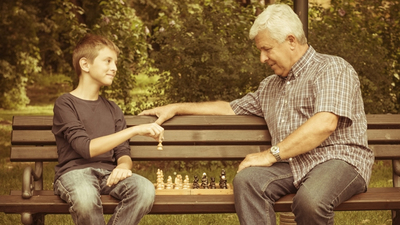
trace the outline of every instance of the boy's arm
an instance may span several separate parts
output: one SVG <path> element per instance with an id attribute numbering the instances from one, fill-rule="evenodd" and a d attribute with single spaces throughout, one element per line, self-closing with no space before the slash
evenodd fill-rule
<path id="1" fill-rule="evenodd" d="M 112 172 L 107 180 L 107 185 L 110 186 L 114 185 L 132 175 L 132 170 L 131 172 L 132 166 L 132 161 L 130 156 L 126 155 L 122 156 L 117 160 L 117 166 Z"/>
<path id="2" fill-rule="evenodd" d="M 161 134 L 164 129 L 156 123 L 151 123 L 149 124 L 145 124 L 127 128 L 116 133 L 96 138 L 91 140 L 89 145 L 90 157 L 94 157 L 100 155 L 113 149 L 125 141 L 136 135 L 148 136 L 158 140 L 159 135 Z"/>

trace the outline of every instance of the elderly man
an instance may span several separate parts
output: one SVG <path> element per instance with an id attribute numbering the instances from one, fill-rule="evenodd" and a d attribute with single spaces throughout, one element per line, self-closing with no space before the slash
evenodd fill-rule
<path id="1" fill-rule="evenodd" d="M 368 148 L 366 134 L 366 120 L 358 75 L 351 65 L 342 58 L 318 53 L 308 44 L 299 18 L 288 5 L 276 4 L 269 6 L 255 21 L 250 31 L 250 38 L 255 40 L 255 44 L 260 51 L 260 59 L 262 63 L 267 63 L 273 70 L 275 74 L 264 79 L 257 90 L 231 102 L 218 101 L 212 102 L 172 104 L 143 111 L 140 115 L 158 115 L 156 123 L 160 124 L 177 114 L 256 115 L 265 119 L 272 137 L 272 147 L 261 152 L 247 155 L 239 166 L 237 175 L 233 180 L 236 210 L 241 224 L 255 225 L 264 224 L 275 224 L 274 202 L 283 196 L 295 192 L 292 208 L 297 224 L 334 224 L 334 208 L 354 195 L 366 191 L 374 159 L 373 152 Z"/>

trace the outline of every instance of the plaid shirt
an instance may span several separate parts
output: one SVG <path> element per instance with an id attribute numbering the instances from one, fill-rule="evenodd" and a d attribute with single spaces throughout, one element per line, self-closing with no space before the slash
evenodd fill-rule
<path id="1" fill-rule="evenodd" d="M 365 115 L 358 76 L 352 66 L 342 58 L 318 53 L 310 45 L 307 51 L 294 65 L 286 78 L 282 78 L 276 75 L 269 76 L 262 81 L 258 89 L 253 93 L 249 93 L 242 98 L 230 102 L 232 108 L 236 114 L 253 115 L 265 118 L 272 138 L 272 145 L 275 145 L 283 140 L 314 115 L 319 112 L 330 112 L 339 116 L 337 128 L 329 137 L 316 148 L 308 152 L 289 159 L 289 163 L 294 177 L 294 185 L 298 188 L 303 177 L 315 166 L 331 159 L 341 159 L 354 166 L 357 172 L 369 183 L 374 157 L 373 152 L 368 148 L 367 139 L 367 123 Z"/>

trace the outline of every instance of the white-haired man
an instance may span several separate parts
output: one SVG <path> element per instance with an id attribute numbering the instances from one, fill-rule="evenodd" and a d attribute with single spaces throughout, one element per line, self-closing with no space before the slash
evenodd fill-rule
<path id="1" fill-rule="evenodd" d="M 299 18 L 288 5 L 280 4 L 267 6 L 267 9 L 257 17 L 250 31 L 250 38 L 255 40 L 255 44 L 260 51 L 260 59 L 262 63 L 267 63 L 273 70 L 275 74 L 264 79 L 257 90 L 231 102 L 217 101 L 213 102 L 172 104 L 144 111 L 141 115 L 157 115 L 159 124 L 178 114 L 256 115 L 265 118 L 272 138 L 272 147 L 259 153 L 249 154 L 241 163 L 233 182 L 235 199 L 235 207 L 241 224 L 275 224 L 274 202 L 287 194 L 296 193 L 291 207 L 298 225 L 334 224 L 334 208 L 354 195 L 366 191 L 374 158 L 373 153 L 368 147 L 366 136 L 366 120 L 358 75 L 351 65 L 342 58 L 318 53 L 308 44 Z"/>

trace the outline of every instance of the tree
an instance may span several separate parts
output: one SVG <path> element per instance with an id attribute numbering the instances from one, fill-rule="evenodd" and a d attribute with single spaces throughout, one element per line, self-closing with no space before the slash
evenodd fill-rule
<path id="1" fill-rule="evenodd" d="M 160 69 L 161 75 L 158 83 L 154 90 L 154 97 L 158 97 L 159 101 L 155 104 L 187 101 L 232 100 L 239 97 L 256 88 L 261 80 L 266 76 L 265 66 L 260 64 L 258 53 L 252 41 L 248 39 L 248 32 L 252 22 L 255 18 L 252 7 L 245 8 L 240 6 L 236 1 L 209 1 L 205 0 L 193 1 L 189 4 L 185 4 L 186 1 L 178 0 L 172 14 L 162 14 L 156 22 L 157 26 L 154 31 L 154 40 L 159 49 L 152 51 L 151 56 L 155 62 L 155 66 Z"/>
<path id="2" fill-rule="evenodd" d="M 400 51 L 393 46 L 393 41 L 386 42 L 384 38 L 395 39 L 387 34 L 388 26 L 386 21 L 382 20 L 382 16 L 386 14 L 384 8 L 384 1 L 363 1 L 361 5 L 359 1 L 347 1 L 347 4 L 340 1 L 331 1 L 331 8 L 325 9 L 318 6 L 313 6 L 310 11 L 310 24 L 309 42 L 314 47 L 321 52 L 340 56 L 349 61 L 358 73 L 360 78 L 362 91 L 366 113 L 395 113 L 399 111 L 399 106 L 393 92 L 398 85 L 393 87 L 394 71 L 392 68 L 393 63 L 398 61 L 398 55 L 396 59 L 391 56 L 393 51 L 398 53 Z"/>

